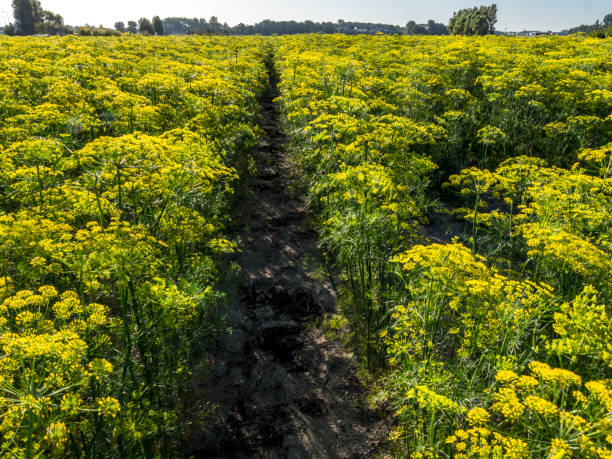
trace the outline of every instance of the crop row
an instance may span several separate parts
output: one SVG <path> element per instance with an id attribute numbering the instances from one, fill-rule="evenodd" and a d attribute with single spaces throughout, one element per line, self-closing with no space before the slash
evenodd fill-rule
<path id="1" fill-rule="evenodd" d="M 66 37 L 45 39 L 0 37 L 0 355 L 0 455 L 15 457 L 65 456 L 84 457 L 148 457 L 169 455 L 175 439 L 186 434 L 182 402 L 189 403 L 188 389 L 195 365 L 221 316 L 224 294 L 217 286 L 223 274 L 220 258 L 235 247 L 226 237 L 228 215 L 247 153 L 258 137 L 254 119 L 266 75 L 258 39 L 151 38 L 125 37 L 115 39 Z"/>
<path id="2" fill-rule="evenodd" d="M 390 434 L 398 454 L 421 457 L 609 457 L 612 453 L 612 235 L 612 108 L 610 42 L 577 37 L 532 39 L 303 36 L 280 39 L 276 57 L 281 76 L 281 105 L 295 155 L 306 175 L 323 242 L 342 277 L 341 315 L 332 322 L 337 327 L 347 323 L 364 366 L 378 376 L 374 399 L 395 409 L 398 427 Z"/>

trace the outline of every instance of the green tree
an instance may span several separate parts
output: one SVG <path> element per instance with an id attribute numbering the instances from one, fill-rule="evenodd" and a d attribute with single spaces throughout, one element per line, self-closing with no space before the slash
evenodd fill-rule
<path id="1" fill-rule="evenodd" d="M 63 17 L 50 11 L 43 10 L 39 21 L 35 23 L 35 32 L 40 33 L 44 33 L 52 35 L 60 34 L 65 33 L 66 27 L 65 29 Z"/>
<path id="2" fill-rule="evenodd" d="M 603 25 L 606 27 L 612 27 L 612 13 L 608 14 L 603 18 Z"/>
<path id="3" fill-rule="evenodd" d="M 12 4 L 15 21 L 15 32 L 19 35 L 32 35 L 35 31 L 35 24 L 40 21 L 42 10 L 40 3 L 36 0 L 13 0 Z"/>
<path id="4" fill-rule="evenodd" d="M 115 29 L 119 32 L 123 34 L 126 30 L 125 22 L 119 21 L 114 24 Z"/>
<path id="5" fill-rule="evenodd" d="M 448 35 L 448 31 L 446 26 L 445 25 L 440 23 L 436 23 L 435 21 L 430 19 L 428 22 L 428 34 L 431 35 Z"/>
<path id="6" fill-rule="evenodd" d="M 138 22 L 139 26 L 139 32 L 142 34 L 151 34 L 151 35 L 155 33 L 153 26 L 150 20 L 146 18 L 142 17 L 144 18 L 140 18 Z"/>
<path id="7" fill-rule="evenodd" d="M 152 21 L 152 25 L 155 35 L 162 35 L 164 34 L 163 29 L 163 24 L 161 19 L 159 16 L 155 16 Z"/>
<path id="8" fill-rule="evenodd" d="M 43 9 L 39 0 L 13 0 L 12 4 L 15 21 L 13 28 L 16 34 L 23 35 L 30 35 L 35 33 L 58 34 L 65 33 L 66 30 L 62 16 Z"/>
<path id="9" fill-rule="evenodd" d="M 127 27 L 129 32 L 133 34 L 139 33 L 138 32 L 138 24 L 134 21 L 128 21 L 128 25 Z"/>
<path id="10" fill-rule="evenodd" d="M 425 34 L 428 32 L 425 28 L 420 25 L 416 24 L 416 22 L 412 20 L 406 24 L 406 34 L 409 35 L 420 35 Z"/>
<path id="11" fill-rule="evenodd" d="M 464 9 L 455 12 L 453 16 L 449 21 L 448 29 L 451 34 L 456 35 L 486 35 L 495 33 L 495 25 L 497 22 L 497 7 L 495 3 L 491 5 Z"/>
<path id="12" fill-rule="evenodd" d="M 209 26 L 209 33 L 212 34 L 218 34 L 219 32 L 220 25 L 217 17 L 216 16 L 212 16 L 208 22 Z"/>
<path id="13" fill-rule="evenodd" d="M 488 34 L 494 34 L 495 30 L 495 24 L 498 22 L 497 17 L 497 7 L 496 3 L 486 7 L 481 7 L 481 11 L 484 8 L 484 16 L 487 22 L 488 26 Z"/>

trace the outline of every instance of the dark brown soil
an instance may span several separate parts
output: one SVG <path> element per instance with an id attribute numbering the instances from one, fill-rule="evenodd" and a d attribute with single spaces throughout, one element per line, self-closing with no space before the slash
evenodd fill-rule
<path id="1" fill-rule="evenodd" d="M 262 101 L 263 113 L 260 125 L 266 133 L 254 153 L 259 172 L 250 185 L 252 195 L 239 206 L 238 215 L 245 228 L 241 236 L 241 251 L 237 259 L 245 279 L 241 295 L 229 305 L 228 322 L 231 332 L 222 339 L 209 361 L 213 363 L 209 377 L 198 390 L 216 408 L 206 423 L 206 429 L 193 432 L 189 441 L 192 446 L 186 457 L 267 458 L 356 458 L 377 456 L 392 422 L 367 408 L 367 391 L 356 375 L 357 364 L 347 349 L 339 342 L 323 335 L 316 325 L 324 315 L 335 311 L 336 300 L 331 284 L 313 276 L 319 264 L 320 253 L 307 206 L 302 198 L 294 196 L 289 190 L 294 169 L 284 148 L 285 138 L 280 129 L 277 109 L 272 100 L 278 95 L 274 70 L 270 67 L 271 84 Z"/>

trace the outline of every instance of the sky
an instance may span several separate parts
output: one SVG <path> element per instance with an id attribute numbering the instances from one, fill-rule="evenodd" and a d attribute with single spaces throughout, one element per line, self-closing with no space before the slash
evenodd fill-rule
<path id="1" fill-rule="evenodd" d="M 339 18 L 348 21 L 371 22 L 405 25 L 410 19 L 422 24 L 430 19 L 446 24 L 455 10 L 493 2 L 489 0 L 312 0 L 298 2 L 294 0 L 41 0 L 43 8 L 61 14 L 68 25 L 102 25 L 112 27 L 116 21 L 136 20 L 141 17 L 151 17 L 155 15 L 162 17 L 176 16 L 209 18 L 214 15 L 221 21 L 233 25 L 240 23 L 251 24 L 265 19 L 280 20 L 307 20 L 336 22 Z M 591 24 L 612 11 L 612 2 L 608 0 L 497 0 L 499 21 L 496 28 L 501 31 L 530 30 L 557 31 L 583 24 Z M 0 0 L 0 25 L 6 23 L 8 17 L 12 21 L 11 0 Z"/>

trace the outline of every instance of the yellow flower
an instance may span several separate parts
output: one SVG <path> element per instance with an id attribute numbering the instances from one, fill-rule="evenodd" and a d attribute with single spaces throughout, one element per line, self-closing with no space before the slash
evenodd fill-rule
<path id="1" fill-rule="evenodd" d="M 79 394 L 67 394 L 62 397 L 61 402 L 61 409 L 70 415 L 74 415 L 78 413 L 81 406 L 83 402 Z"/>
<path id="2" fill-rule="evenodd" d="M 538 380 L 532 376 L 526 375 L 521 375 L 516 382 L 515 386 L 519 391 L 524 392 L 530 392 L 534 390 L 539 384 Z"/>
<path id="3" fill-rule="evenodd" d="M 556 405 L 546 400 L 536 396 L 528 396 L 524 401 L 525 406 L 531 410 L 543 416 L 550 416 L 554 415 L 558 413 L 558 409 Z"/>
<path id="4" fill-rule="evenodd" d="M 572 394 L 576 400 L 577 401 L 583 404 L 589 403 L 587 398 L 584 394 L 583 392 L 576 390 L 577 391 L 573 391 Z"/>
<path id="5" fill-rule="evenodd" d="M 53 447 L 57 448 L 61 448 L 67 439 L 67 429 L 66 425 L 62 422 L 57 422 L 51 424 L 47 429 L 45 436 L 45 440 L 49 442 Z"/>
<path id="6" fill-rule="evenodd" d="M 488 422 L 490 418 L 490 414 L 484 409 L 479 407 L 472 408 L 467 414 L 467 418 L 468 422 L 471 426 L 476 426 L 484 424 Z"/>
<path id="7" fill-rule="evenodd" d="M 580 376 L 568 370 L 557 368 L 552 368 L 548 365 L 541 362 L 534 361 L 529 364 L 530 369 L 535 376 L 546 382 L 552 382 L 557 384 L 564 389 L 572 385 L 581 385 L 582 379 Z"/>
<path id="8" fill-rule="evenodd" d="M 404 434 L 404 427 L 402 426 L 398 426 L 398 427 L 394 429 L 390 432 L 388 437 L 390 441 L 397 442 Z"/>
<path id="9" fill-rule="evenodd" d="M 88 363 L 88 367 L 92 375 L 99 379 L 100 377 L 105 376 L 113 372 L 113 365 L 105 359 L 95 359 Z"/>
<path id="10" fill-rule="evenodd" d="M 550 459 L 558 459 L 571 458 L 572 454 L 571 450 L 568 444 L 564 440 L 557 438 L 552 440 L 550 449 L 547 457 Z"/>
<path id="11" fill-rule="evenodd" d="M 447 397 L 437 393 L 423 385 L 416 386 L 416 398 L 419 405 L 433 410 L 440 409 L 449 411 L 454 413 L 458 413 L 461 411 L 461 407 L 454 401 Z"/>
<path id="12" fill-rule="evenodd" d="M 99 413 L 102 416 L 108 417 L 115 418 L 121 409 L 119 402 L 115 398 L 111 397 L 104 397 L 98 401 Z"/>
<path id="13" fill-rule="evenodd" d="M 513 389 L 509 388 L 501 388 L 493 395 L 496 402 L 492 405 L 492 409 L 500 413 L 506 418 L 511 421 L 517 421 L 523 413 L 525 409 L 524 405 L 522 405 Z"/>
<path id="14" fill-rule="evenodd" d="M 502 384 L 509 385 L 513 383 L 518 379 L 518 375 L 514 372 L 509 370 L 501 370 L 495 376 L 496 380 Z"/>
<path id="15" fill-rule="evenodd" d="M 606 385 L 611 383 L 608 381 L 590 381 L 585 384 L 585 386 L 591 393 L 606 409 L 610 414 L 612 411 L 612 391 Z"/>

